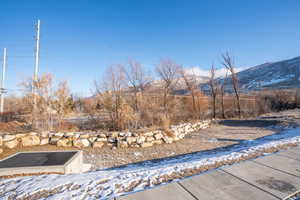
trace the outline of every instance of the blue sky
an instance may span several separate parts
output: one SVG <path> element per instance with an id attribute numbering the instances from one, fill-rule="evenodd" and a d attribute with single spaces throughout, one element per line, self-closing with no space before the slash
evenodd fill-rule
<path id="1" fill-rule="evenodd" d="M 237 67 L 249 67 L 269 61 L 275 61 L 300 56 L 300 0 L 294 0 L 177 0 L 55 0 L 2 0 L 0 6 L 0 56 L 4 47 L 8 48 L 7 88 L 16 89 L 19 82 L 23 79 L 32 75 L 34 63 L 34 25 L 37 19 L 41 19 L 41 55 L 40 72 L 52 72 L 58 80 L 67 79 L 73 92 L 80 95 L 89 95 L 94 79 L 100 79 L 106 66 L 116 63 L 124 63 L 131 58 L 138 60 L 152 70 L 160 58 L 167 57 L 187 67 L 199 66 L 203 70 L 208 69 L 212 62 L 219 65 L 221 53 L 228 50 L 235 56 Z"/>

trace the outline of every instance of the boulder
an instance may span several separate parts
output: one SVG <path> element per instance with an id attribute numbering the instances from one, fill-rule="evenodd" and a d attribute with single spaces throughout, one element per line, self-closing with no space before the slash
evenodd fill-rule
<path id="1" fill-rule="evenodd" d="M 126 132 L 119 132 L 118 136 L 120 137 L 124 137 L 126 134 Z"/>
<path id="2" fill-rule="evenodd" d="M 164 136 L 163 139 L 164 142 L 168 144 L 172 143 L 173 141 L 174 140 L 170 137 Z"/>
<path id="3" fill-rule="evenodd" d="M 99 142 L 107 142 L 107 138 L 97 138 L 96 141 Z"/>
<path id="4" fill-rule="evenodd" d="M 163 138 L 163 134 L 161 133 L 156 133 L 154 136 L 155 139 L 158 140 L 162 139 Z"/>
<path id="5" fill-rule="evenodd" d="M 128 137 L 127 136 L 126 141 L 129 145 L 135 142 L 136 142 L 137 138 L 135 137 Z"/>
<path id="6" fill-rule="evenodd" d="M 59 137 L 63 137 L 64 135 L 64 133 L 58 132 L 59 133 L 55 133 L 54 136 Z"/>
<path id="7" fill-rule="evenodd" d="M 17 139 L 12 139 L 14 140 L 6 141 L 4 142 L 4 146 L 10 149 L 16 148 L 17 147 L 19 142 L 18 141 Z"/>
<path id="8" fill-rule="evenodd" d="M 4 135 L 3 140 L 4 142 L 13 140 L 17 137 L 14 135 Z"/>
<path id="9" fill-rule="evenodd" d="M 57 142 L 57 146 L 60 147 L 71 147 L 72 145 L 72 140 L 71 140 L 68 138 L 61 138 L 63 139 L 59 139 Z"/>
<path id="10" fill-rule="evenodd" d="M 49 138 L 47 137 L 43 137 L 42 139 L 41 137 L 40 145 L 44 145 L 49 144 Z"/>
<path id="11" fill-rule="evenodd" d="M 97 137 L 90 137 L 89 140 L 92 144 L 95 140 L 96 142 Z"/>
<path id="12" fill-rule="evenodd" d="M 98 137 L 102 138 L 106 138 L 106 135 L 104 133 L 100 133 L 99 135 L 98 133 Z"/>
<path id="13" fill-rule="evenodd" d="M 34 135 L 30 135 L 26 136 L 22 138 L 21 139 L 22 146 L 26 147 L 29 146 L 35 146 L 40 144 L 40 138 L 38 136 Z"/>
<path id="14" fill-rule="evenodd" d="M 139 136 L 137 139 L 137 143 L 140 144 L 144 143 L 146 138 L 143 136 Z"/>
<path id="15" fill-rule="evenodd" d="M 116 138 L 111 137 L 106 140 L 110 143 L 116 143 L 117 139 L 116 141 Z"/>
<path id="16" fill-rule="evenodd" d="M 88 134 L 81 134 L 79 138 L 83 139 L 87 139 L 91 136 Z"/>
<path id="17" fill-rule="evenodd" d="M 146 143 L 142 143 L 141 146 L 143 148 L 150 147 L 154 145 L 150 142 L 144 142 Z"/>
<path id="18" fill-rule="evenodd" d="M 63 135 L 66 137 L 74 137 L 75 133 L 74 135 L 74 132 L 68 132 Z"/>
<path id="19" fill-rule="evenodd" d="M 95 141 L 92 146 L 94 148 L 102 148 L 103 147 L 105 143 L 100 141 Z"/>
<path id="20" fill-rule="evenodd" d="M 151 142 L 155 140 L 155 138 L 153 137 L 147 137 L 146 140 L 146 142 Z"/>
<path id="21" fill-rule="evenodd" d="M 118 137 L 119 133 L 120 132 L 108 132 L 108 134 L 106 134 L 110 137 L 111 137 L 115 138 Z"/>
<path id="22" fill-rule="evenodd" d="M 1 147 L 0 150 L 0 154 L 3 153 L 3 149 Z"/>
<path id="23" fill-rule="evenodd" d="M 125 136 L 127 137 L 131 137 L 132 135 L 132 133 L 130 132 L 126 132 Z"/>
<path id="24" fill-rule="evenodd" d="M 80 148 L 89 147 L 90 145 L 90 143 L 88 139 L 77 139 L 73 141 L 73 145 L 76 147 Z"/>
<path id="25" fill-rule="evenodd" d="M 56 145 L 58 141 L 61 137 L 59 137 L 53 136 L 52 138 L 51 136 L 49 143 L 52 145 Z"/>

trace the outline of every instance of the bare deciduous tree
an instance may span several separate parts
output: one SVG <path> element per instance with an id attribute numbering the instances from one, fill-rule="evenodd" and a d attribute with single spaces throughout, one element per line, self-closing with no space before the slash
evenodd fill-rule
<path id="1" fill-rule="evenodd" d="M 60 82 L 57 89 L 54 93 L 54 97 L 55 99 L 53 103 L 54 104 L 53 106 L 56 111 L 56 112 L 58 119 L 58 123 L 60 127 L 62 120 L 65 116 L 67 113 L 71 112 L 73 105 L 72 97 L 71 96 L 67 81 L 63 81 L 61 82 Z"/>
<path id="2" fill-rule="evenodd" d="M 173 60 L 167 59 L 162 59 L 158 65 L 156 67 L 156 71 L 162 83 L 163 93 L 163 104 L 164 112 L 167 117 L 168 113 L 168 96 L 171 92 L 174 87 L 175 87 L 178 80 L 179 71 L 181 67 L 177 64 L 172 61 Z"/>
<path id="3" fill-rule="evenodd" d="M 223 80 L 219 86 L 220 88 L 221 102 L 221 106 L 222 118 L 224 119 L 226 118 L 225 109 L 224 101 L 225 91 L 226 82 L 228 75 L 228 71 L 226 68 L 225 78 L 224 76 Z"/>
<path id="4" fill-rule="evenodd" d="M 195 116 L 199 116 L 200 113 L 196 112 L 198 111 L 196 104 L 196 99 L 197 91 L 199 91 L 199 83 L 198 78 L 194 72 L 190 73 L 185 70 L 186 69 L 181 68 L 180 73 L 182 80 L 183 80 L 187 90 L 189 91 L 192 98 L 192 104 L 194 115 Z"/>
<path id="5" fill-rule="evenodd" d="M 130 60 L 127 68 L 125 69 L 126 79 L 128 83 L 129 87 L 131 87 L 133 91 L 134 95 L 134 108 L 137 112 L 139 109 L 139 104 L 138 95 L 139 93 L 143 94 L 147 86 L 150 82 L 151 80 L 150 76 L 146 74 L 144 67 L 139 62 L 134 60 Z"/>
<path id="6" fill-rule="evenodd" d="M 214 64 L 212 64 L 210 71 L 209 83 L 210 89 L 212 100 L 212 117 L 215 118 L 216 118 L 216 103 L 218 91 L 218 84 L 216 80 L 215 73 L 216 70 L 215 69 Z"/>
<path id="7" fill-rule="evenodd" d="M 37 81 L 32 81 L 34 80 L 30 79 L 21 83 L 21 85 L 24 89 L 25 93 L 27 97 L 30 108 L 30 111 L 32 115 L 32 125 L 34 128 L 51 129 L 52 127 L 52 116 L 53 112 L 51 105 L 52 105 L 53 87 L 53 78 L 52 74 L 45 74 L 40 77 L 39 77 Z M 32 93 L 32 88 L 35 87 L 35 94 Z M 34 99 L 33 101 L 35 95 L 36 97 L 36 105 L 33 104 L 35 104 Z M 39 119 L 37 119 L 37 116 L 39 116 Z M 34 111 L 34 107 L 35 105 L 35 109 Z"/>
<path id="8" fill-rule="evenodd" d="M 133 121 L 133 111 L 127 103 L 125 99 L 125 90 L 128 89 L 126 82 L 124 67 L 120 65 L 113 65 L 108 68 L 105 75 L 104 74 L 103 82 L 99 83 L 95 82 L 96 90 L 96 96 L 98 96 L 102 107 L 109 115 L 110 121 L 111 119 L 111 124 L 113 129 L 123 129 L 129 123 Z"/>
<path id="9" fill-rule="evenodd" d="M 241 113 L 240 98 L 240 94 L 238 82 L 238 78 L 237 78 L 235 70 L 234 61 L 232 57 L 230 56 L 228 52 L 227 53 L 222 55 L 223 59 L 223 64 L 226 69 L 230 72 L 232 81 L 232 84 L 234 91 L 237 103 L 238 115 L 240 119 L 241 117 Z"/>

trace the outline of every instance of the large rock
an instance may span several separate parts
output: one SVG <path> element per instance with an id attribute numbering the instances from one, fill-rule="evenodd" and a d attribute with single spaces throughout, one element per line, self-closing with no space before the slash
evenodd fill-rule
<path id="1" fill-rule="evenodd" d="M 80 137 L 82 139 L 87 139 L 91 136 L 88 134 L 81 134 Z"/>
<path id="2" fill-rule="evenodd" d="M 59 139 L 57 142 L 57 146 L 60 147 L 71 147 L 72 145 L 72 140 L 71 140 L 67 138 L 61 138 L 63 139 Z"/>
<path id="3" fill-rule="evenodd" d="M 136 142 L 137 138 L 135 137 L 127 137 L 126 140 L 129 145 L 130 145 L 135 142 Z"/>
<path id="4" fill-rule="evenodd" d="M 100 141 L 95 141 L 92 146 L 94 148 L 102 148 L 103 147 L 105 143 Z"/>
<path id="5" fill-rule="evenodd" d="M 107 138 L 97 138 L 96 141 L 99 142 L 107 142 Z"/>
<path id="6" fill-rule="evenodd" d="M 139 136 L 137 139 L 137 143 L 140 144 L 144 143 L 146 138 L 143 136 Z"/>
<path id="7" fill-rule="evenodd" d="M 59 133 L 55 133 L 54 136 L 59 137 L 63 137 L 64 135 L 64 133 L 58 132 Z"/>
<path id="8" fill-rule="evenodd" d="M 40 145 L 44 145 L 49 144 L 49 138 L 47 137 L 43 137 L 42 139 L 41 137 Z"/>
<path id="9" fill-rule="evenodd" d="M 12 139 L 14 140 L 6 141 L 4 142 L 4 146 L 10 149 L 16 148 L 17 147 L 19 142 L 18 141 L 17 139 Z"/>
<path id="10" fill-rule="evenodd" d="M 117 139 L 112 137 L 111 137 L 106 140 L 110 143 L 116 143 Z"/>
<path id="11" fill-rule="evenodd" d="M 89 147 L 90 145 L 90 143 L 88 139 L 77 139 L 73 141 L 73 145 L 76 147 L 80 148 Z"/>
<path id="12" fill-rule="evenodd" d="M 22 146 L 26 147 L 29 146 L 35 146 L 40 144 L 40 138 L 38 136 L 34 135 L 27 135 L 29 136 L 22 137 L 21 140 Z"/>
<path id="13" fill-rule="evenodd" d="M 172 143 L 173 141 L 174 140 L 170 137 L 164 136 L 163 139 L 164 142 L 168 144 Z"/>
<path id="14" fill-rule="evenodd" d="M 108 132 L 108 134 L 106 134 L 110 137 L 111 137 L 115 138 L 118 137 L 119 133 L 120 132 Z"/>
<path id="15" fill-rule="evenodd" d="M 66 137 L 74 137 L 75 133 L 73 132 L 68 132 L 63 135 Z"/>
<path id="16" fill-rule="evenodd" d="M 92 144 L 95 140 L 96 142 L 97 137 L 90 137 L 89 140 Z"/>
<path id="17" fill-rule="evenodd" d="M 3 153 L 3 149 L 1 147 L 0 150 L 0 154 Z"/>
<path id="18" fill-rule="evenodd" d="M 104 133 L 100 133 L 99 135 L 98 133 L 98 137 L 102 138 L 106 138 L 106 135 Z"/>
<path id="19" fill-rule="evenodd" d="M 52 145 L 56 145 L 59 140 L 61 137 L 52 136 L 50 139 L 49 143 Z"/>
<path id="20" fill-rule="evenodd" d="M 162 139 L 163 138 L 163 134 L 161 133 L 156 133 L 154 136 L 155 139 L 158 140 Z"/>
<path id="21" fill-rule="evenodd" d="M 155 138 L 151 136 L 146 138 L 146 142 L 151 142 L 155 140 Z"/>
<path id="22" fill-rule="evenodd" d="M 143 134 L 144 136 L 149 137 L 153 136 L 153 132 L 147 132 Z"/>

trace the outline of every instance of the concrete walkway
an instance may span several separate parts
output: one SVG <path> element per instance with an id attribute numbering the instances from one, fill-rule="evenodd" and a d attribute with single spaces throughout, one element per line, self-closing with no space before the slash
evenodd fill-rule
<path id="1" fill-rule="evenodd" d="M 296 147 L 291 149 L 267 156 L 243 162 L 206 173 L 188 178 L 181 181 L 164 185 L 140 192 L 117 198 L 119 200 L 169 200 L 217 200 L 241 200 L 239 199 L 248 200 L 261 199 L 265 200 L 278 199 L 285 199 L 290 195 L 300 190 L 300 148 Z"/>

